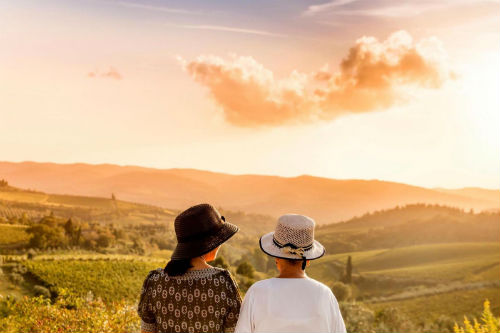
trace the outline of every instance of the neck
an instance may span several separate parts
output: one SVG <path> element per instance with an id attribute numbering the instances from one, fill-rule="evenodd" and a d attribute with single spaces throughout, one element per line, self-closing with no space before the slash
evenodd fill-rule
<path id="1" fill-rule="evenodd" d="M 281 270 L 279 276 L 278 274 L 278 278 L 306 278 L 307 276 L 304 270 L 300 269 L 294 269 L 296 268 L 292 269 L 285 269 Z"/>
<path id="2" fill-rule="evenodd" d="M 191 266 L 190 270 L 199 270 L 208 268 L 213 267 L 206 263 L 206 262 L 203 258 L 199 257 L 191 259 L 191 263 L 192 267 Z"/>

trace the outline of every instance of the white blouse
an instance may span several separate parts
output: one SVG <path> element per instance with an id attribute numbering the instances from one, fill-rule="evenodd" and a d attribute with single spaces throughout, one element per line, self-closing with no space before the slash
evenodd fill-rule
<path id="1" fill-rule="evenodd" d="M 345 333 L 346 329 L 335 297 L 329 288 L 323 284 L 311 278 L 272 278 L 254 283 L 245 295 L 235 332 L 247 333 L 252 332 L 322 332 Z"/>

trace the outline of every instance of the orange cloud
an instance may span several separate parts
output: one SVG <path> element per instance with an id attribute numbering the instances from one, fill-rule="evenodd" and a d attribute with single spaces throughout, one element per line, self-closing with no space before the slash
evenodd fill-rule
<path id="1" fill-rule="evenodd" d="M 120 80 L 122 79 L 122 75 L 115 69 L 111 67 L 106 71 L 104 72 L 97 71 L 99 70 L 89 72 L 87 76 L 90 78 L 97 78 L 97 77 L 114 79 L 116 80 Z"/>
<path id="2" fill-rule="evenodd" d="M 439 41 L 435 38 L 428 38 L 416 43 L 406 31 L 399 31 L 392 34 L 383 43 L 372 37 L 363 37 L 357 40 L 339 66 L 339 70 L 334 72 L 325 67 L 314 73 L 307 74 L 293 71 L 288 78 L 276 79 L 271 71 L 251 57 L 232 56 L 227 60 L 214 56 L 199 56 L 196 60 L 189 62 L 182 60 L 184 68 L 197 82 L 207 87 L 214 100 L 221 106 L 226 120 L 233 125 L 246 127 L 271 126 L 293 123 L 301 123 L 319 120 L 329 120 L 350 112 L 370 112 L 390 107 L 406 98 L 402 87 L 415 86 L 436 89 L 453 76 L 447 65 L 446 55 Z"/>

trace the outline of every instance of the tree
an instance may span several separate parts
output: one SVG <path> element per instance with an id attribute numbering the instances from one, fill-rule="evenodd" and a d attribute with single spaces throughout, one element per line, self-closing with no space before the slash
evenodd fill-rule
<path id="1" fill-rule="evenodd" d="M 77 228 L 75 233 L 74 242 L 75 245 L 79 245 L 80 243 L 81 236 L 82 232 L 82 230 L 81 226 Z"/>
<path id="2" fill-rule="evenodd" d="M 140 254 L 140 255 L 144 255 L 145 253 L 145 248 L 144 244 L 139 237 L 134 237 L 133 241 L 133 245 L 132 248 L 134 252 Z"/>
<path id="3" fill-rule="evenodd" d="M 114 193 L 111 194 L 111 199 L 114 200 L 116 200 L 116 197 Z"/>
<path id="4" fill-rule="evenodd" d="M 353 270 L 352 264 L 352 260 L 351 256 L 348 256 L 348 258 L 345 271 L 345 283 L 350 284 L 352 281 L 352 268 Z"/>
<path id="5" fill-rule="evenodd" d="M 55 248 L 63 246 L 67 244 L 66 238 L 64 234 L 64 229 L 58 226 L 53 226 L 42 223 L 27 228 L 26 232 L 32 235 L 29 244 L 30 247 L 44 249 L 51 247 L 51 248 Z"/>
<path id="6" fill-rule="evenodd" d="M 227 270 L 229 268 L 229 264 L 226 261 L 222 256 L 220 256 L 216 258 L 212 263 L 213 266 L 225 269 Z"/>
<path id="7" fill-rule="evenodd" d="M 73 245 L 75 244 L 75 227 L 73 223 L 71 217 L 64 225 L 65 234 Z"/>
<path id="8" fill-rule="evenodd" d="M 0 182 L 0 187 L 6 187 L 8 186 L 8 182 L 4 179 L 1 179 Z"/>
<path id="9" fill-rule="evenodd" d="M 250 278 L 253 278 L 254 276 L 255 269 L 254 268 L 248 261 L 244 261 L 240 263 L 237 268 L 237 273 Z"/>

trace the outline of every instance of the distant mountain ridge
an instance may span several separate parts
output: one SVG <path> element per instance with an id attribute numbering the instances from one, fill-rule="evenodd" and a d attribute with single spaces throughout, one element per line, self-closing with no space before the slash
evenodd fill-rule
<path id="1" fill-rule="evenodd" d="M 34 189 L 52 193 L 108 197 L 113 193 L 120 199 L 134 202 L 150 204 L 176 209 L 182 209 L 200 202 L 208 202 L 226 209 L 277 216 L 286 213 L 300 213 L 308 215 L 316 219 L 318 223 L 330 223 L 348 219 L 371 211 L 392 208 L 398 205 L 417 203 L 438 204 L 477 210 L 500 209 L 500 191 L 475 188 L 454 190 L 425 188 L 392 182 L 375 180 L 339 180 L 309 176 L 287 177 L 255 175 L 235 175 L 190 169 L 157 169 L 134 166 L 76 164 L 67 164 L 24 162 L 19 163 L 7 162 L 0 162 L 0 179 L 4 177 L 12 186 Z"/>

